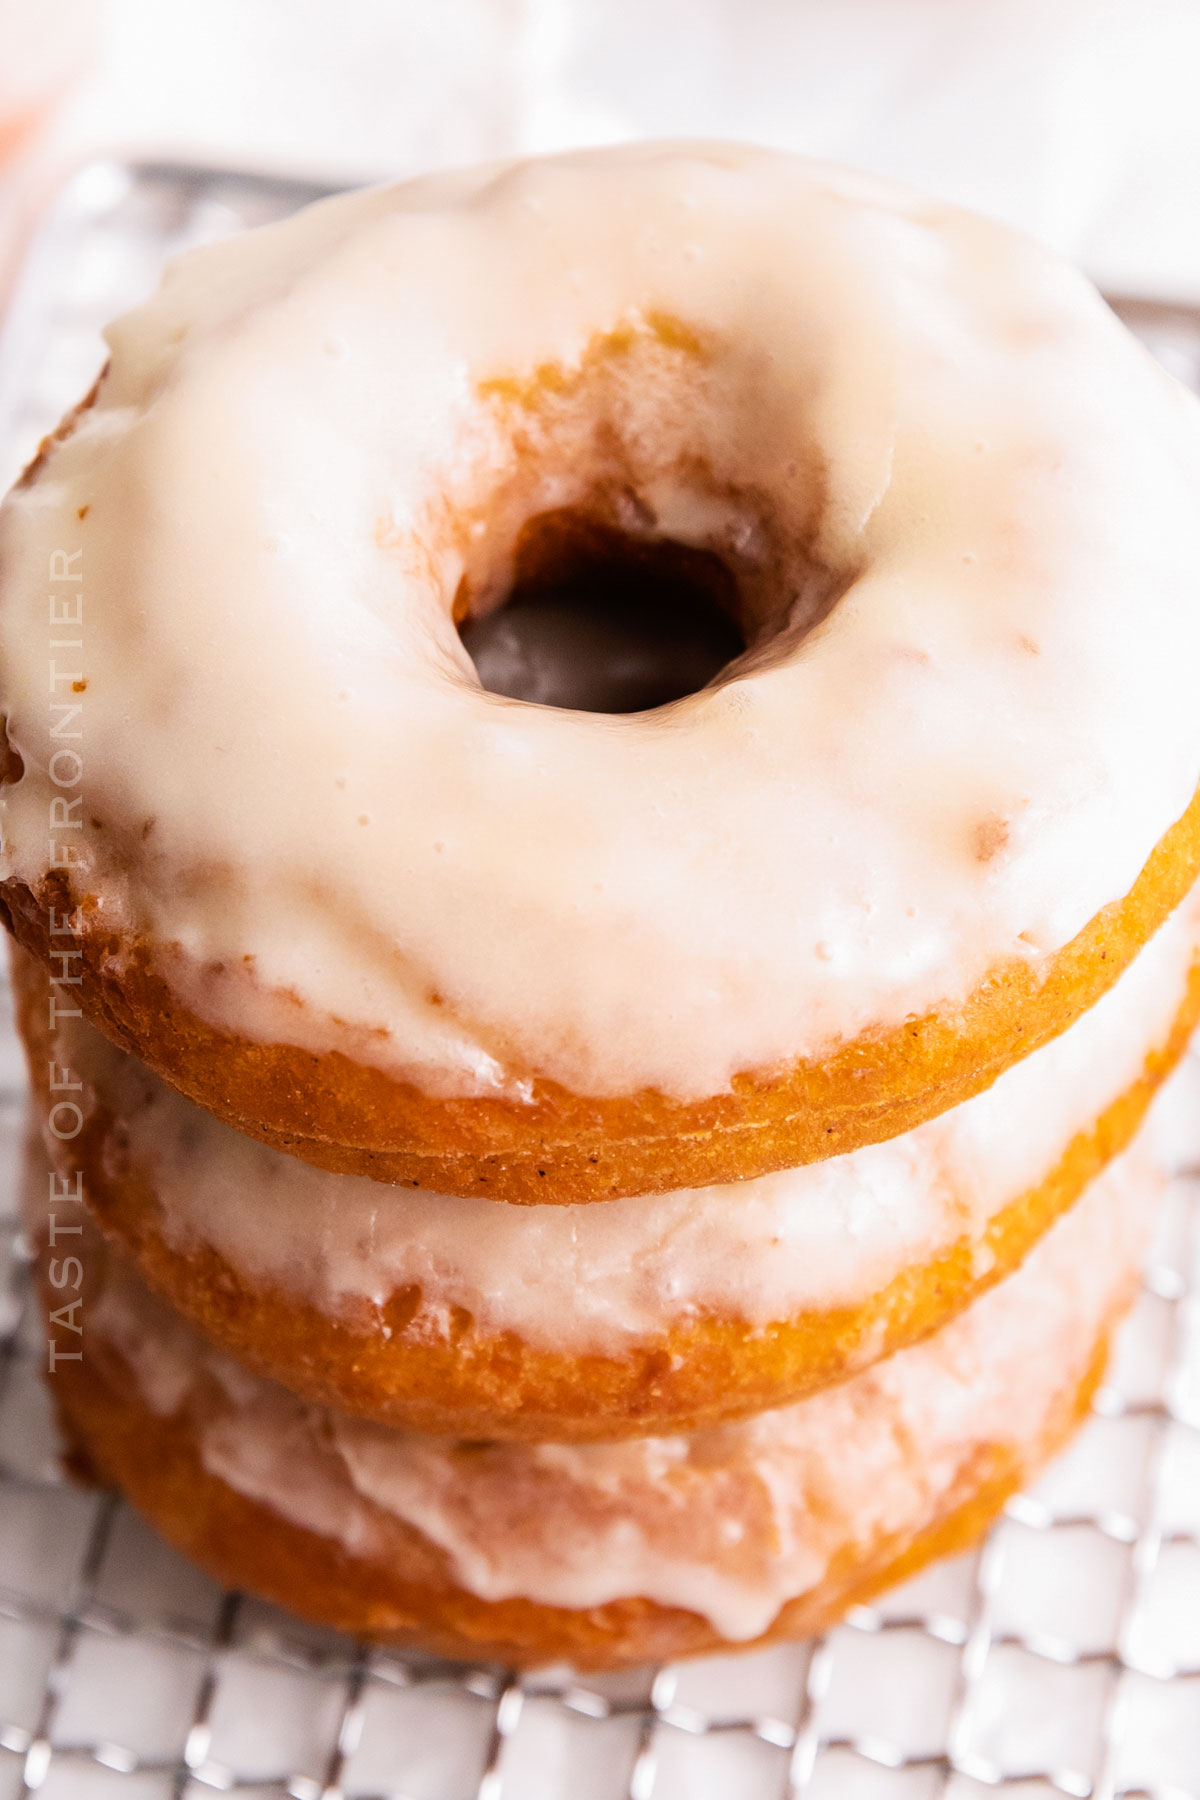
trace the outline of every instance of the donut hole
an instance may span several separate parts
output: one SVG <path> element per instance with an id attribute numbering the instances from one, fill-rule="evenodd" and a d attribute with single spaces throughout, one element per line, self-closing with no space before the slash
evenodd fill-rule
<path id="1" fill-rule="evenodd" d="M 819 553 L 827 483 L 824 461 L 804 432 L 804 396 L 778 382 L 775 363 L 751 342 L 722 340 L 682 319 L 641 312 L 590 340 L 574 364 L 552 362 L 481 383 L 472 416 L 474 454 L 463 456 L 454 483 L 440 495 L 432 529 L 446 550 L 442 567 L 459 571 L 447 608 L 484 689 L 505 697 L 574 710 L 618 714 L 648 711 L 780 659 L 826 616 L 847 584 L 848 571 L 829 568 Z"/>
<path id="2" fill-rule="evenodd" d="M 746 650 L 736 579 L 718 555 L 673 541 L 640 539 L 567 510 L 529 520 L 517 543 L 513 585 L 503 605 L 485 616 L 462 619 L 458 630 L 485 690 L 505 697 L 572 710 L 619 714 L 651 710 L 704 688 Z"/>

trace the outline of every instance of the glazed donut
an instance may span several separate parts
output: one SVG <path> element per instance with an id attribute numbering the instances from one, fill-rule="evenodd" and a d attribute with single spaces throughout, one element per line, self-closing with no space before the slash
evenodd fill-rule
<path id="1" fill-rule="evenodd" d="M 186 1094 L 242 1130 L 324 1167 L 461 1195 L 565 1204 L 750 1178 L 897 1135 L 974 1094 L 1089 1008 L 1180 900 L 1200 867 L 1199 415 L 1075 272 L 1013 232 L 876 181 L 745 146 L 651 145 L 580 153 L 350 195 L 179 261 L 156 297 L 110 328 L 111 362 L 95 396 L 44 449 L 0 516 L 0 708 L 7 719 L 0 896 L 15 934 L 52 972 L 70 972 L 89 1017 Z M 456 628 L 599 545 L 675 557 L 701 604 L 729 607 L 748 646 L 710 685 L 669 705 L 621 717 L 534 705 L 484 691 Z"/>
<path id="2" fill-rule="evenodd" d="M 413 1641 L 453 1655 L 529 1663 L 566 1658 L 583 1667 L 642 1662 L 811 1632 L 934 1555 L 965 1546 L 1057 1446 L 1083 1409 L 1102 1368 L 1106 1340 L 1129 1295 L 1152 1208 L 1148 1171 L 1134 1150 L 1111 1166 L 1011 1275 L 933 1338 L 793 1407 L 695 1436 L 578 1446 L 460 1443 L 415 1437 L 306 1405 L 212 1350 L 97 1239 L 85 1243 L 87 1356 L 58 1369 L 52 1388 L 78 1457 L 119 1486 L 157 1529 L 221 1580 L 368 1638 Z"/>
<path id="3" fill-rule="evenodd" d="M 791 1401 L 928 1334 L 1010 1270 L 1133 1134 L 1157 1085 L 1178 1059 L 1200 1008 L 1200 896 L 1191 896 L 1118 982 L 1072 1030 L 1004 1073 L 990 1089 L 900 1138 L 740 1185 L 587 1206 L 520 1208 L 420 1193 L 316 1170 L 243 1137 L 193 1106 L 85 1023 L 62 1018 L 52 1043 L 46 1028 L 48 985 L 39 964 L 16 952 L 16 991 L 53 1165 L 151 1285 L 219 1347 L 307 1398 L 396 1426 L 460 1437 L 580 1440 L 686 1430 Z"/>

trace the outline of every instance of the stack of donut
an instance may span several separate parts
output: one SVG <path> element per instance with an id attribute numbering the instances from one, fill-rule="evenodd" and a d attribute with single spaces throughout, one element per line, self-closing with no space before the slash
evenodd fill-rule
<path id="1" fill-rule="evenodd" d="M 30 468 L 0 514 L 0 703 L 5 717 L 1 902 L 14 939 L 19 1011 L 50 1168 L 30 1166 L 54 1393 L 75 1456 L 219 1577 L 345 1629 L 462 1655 L 609 1666 L 810 1631 L 934 1554 L 970 1541 L 1082 1415 L 1133 1282 L 1159 1176 L 1138 1128 L 1200 1013 L 1200 415 L 1072 270 L 1010 231 L 875 181 L 746 147 L 652 144 L 455 174 L 341 198 L 176 263 L 156 297 L 111 327 L 108 369 Z M 651 593 L 736 640 L 706 684 L 638 710 L 589 710 L 577 636 L 571 705 L 553 703 L 552 638 L 521 640 L 518 615 L 573 580 L 576 592 Z M 518 675 L 485 686 L 466 646 L 500 620 Z"/>

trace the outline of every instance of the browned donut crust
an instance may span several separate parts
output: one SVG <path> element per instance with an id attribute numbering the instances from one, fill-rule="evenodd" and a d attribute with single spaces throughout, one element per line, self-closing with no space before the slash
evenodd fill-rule
<path id="1" fill-rule="evenodd" d="M 433 1097 L 340 1050 L 317 1055 L 285 1042 L 253 1043 L 216 1028 L 182 1006 L 169 974 L 180 948 L 128 940 L 108 924 L 94 896 L 72 892 L 62 870 L 33 889 L 14 878 L 0 885 L 0 911 L 18 941 L 55 974 L 51 953 L 68 942 L 80 950 L 81 985 L 70 989 L 94 1023 L 200 1105 L 250 1135 L 325 1168 L 453 1194 L 482 1194 L 510 1202 L 574 1203 L 752 1178 L 895 1136 L 984 1089 L 1007 1067 L 1062 1032 L 1107 990 L 1184 896 L 1200 872 L 1200 791 L 1152 853 L 1128 895 L 1098 913 L 1066 947 L 1034 966 L 1015 961 L 997 968 L 954 1013 L 932 1012 L 835 1046 L 825 1059 L 802 1060 L 781 1073 L 738 1075 L 727 1092 L 687 1104 L 648 1089 L 619 1098 L 576 1096 L 552 1082 L 532 1078 L 530 1100 Z M 80 931 L 71 939 L 50 936 L 52 912 L 60 931 L 78 906 Z M 509 1076 L 530 1080 L 531 1071 L 510 1067 Z"/>
<path id="2" fill-rule="evenodd" d="M 1200 959 L 1196 960 L 1169 1036 L 1147 1052 L 1141 1076 L 1074 1139 L 1043 1181 L 1009 1204 L 989 1222 L 982 1239 L 964 1236 L 927 1262 L 912 1264 L 870 1299 L 856 1306 L 807 1311 L 758 1329 L 736 1318 L 706 1316 L 687 1320 L 619 1356 L 541 1349 L 510 1333 L 488 1334 L 464 1311 L 441 1336 L 421 1313 L 421 1289 L 406 1287 L 360 1320 L 334 1317 L 282 1290 L 253 1285 L 211 1246 L 175 1249 L 165 1239 L 151 1171 L 133 1160 L 118 1120 L 97 1097 L 78 1136 L 68 1142 L 46 1137 L 53 1164 L 69 1180 L 79 1174 L 90 1211 L 151 1286 L 217 1346 L 308 1399 L 401 1428 L 446 1436 L 575 1441 L 688 1431 L 791 1402 L 929 1335 L 1018 1266 L 1039 1238 L 1132 1139 L 1157 1089 L 1181 1058 L 1200 1013 Z M 47 1106 L 46 980 L 38 967 L 18 954 L 13 961 L 20 1022 L 40 1103 Z"/>
<path id="3" fill-rule="evenodd" d="M 483 1601 L 454 1582 L 444 1553 L 413 1528 L 379 1509 L 371 1509 L 383 1548 L 369 1559 L 353 1556 L 333 1540 L 296 1525 L 230 1487 L 204 1467 L 190 1410 L 162 1419 L 143 1403 L 130 1370 L 108 1346 L 89 1349 L 82 1364 L 64 1364 L 50 1383 L 77 1471 L 116 1486 L 164 1537 L 226 1585 L 246 1589 L 311 1619 L 373 1640 L 412 1645 L 462 1659 L 495 1659 L 518 1665 L 566 1660 L 581 1668 L 611 1668 L 729 1649 L 709 1622 L 695 1613 L 634 1597 L 579 1611 L 524 1600 Z M 982 1535 L 1009 1496 L 1055 1452 L 1084 1414 L 1105 1366 L 1108 1333 L 1097 1342 L 1084 1382 L 1073 1376 L 1057 1395 L 1035 1460 L 1029 1461 L 997 1443 L 959 1469 L 941 1514 L 917 1535 L 893 1533 L 839 1555 L 820 1584 L 785 1604 L 765 1634 L 740 1649 L 823 1631 L 847 1611 L 936 1558 L 965 1548 Z"/>

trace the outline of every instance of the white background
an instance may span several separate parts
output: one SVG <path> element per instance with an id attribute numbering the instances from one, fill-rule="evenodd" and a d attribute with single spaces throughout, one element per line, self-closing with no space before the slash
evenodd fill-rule
<path id="1" fill-rule="evenodd" d="M 201 0 L 93 0 L 96 45 L 88 49 L 87 0 L 0 0 L 0 113 L 31 67 L 55 51 L 84 61 L 86 76 L 7 192 L 9 220 L 64 160 L 109 147 L 345 175 L 380 176 L 456 161 L 635 135 L 704 134 L 755 138 L 872 167 L 1016 221 L 1055 242 L 1112 285 L 1177 295 L 1200 295 L 1200 6 L 1193 0 Z"/>

